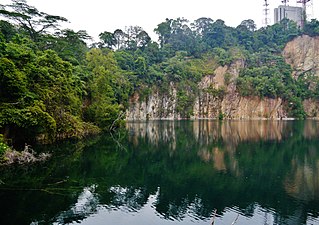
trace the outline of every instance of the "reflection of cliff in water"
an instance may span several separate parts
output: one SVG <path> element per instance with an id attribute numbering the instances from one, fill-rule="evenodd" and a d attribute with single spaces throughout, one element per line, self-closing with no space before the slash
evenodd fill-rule
<path id="1" fill-rule="evenodd" d="M 147 142 L 157 147 L 159 143 L 165 143 L 169 144 L 170 148 L 170 149 L 174 151 L 176 147 L 176 143 L 175 124 L 174 122 L 165 121 L 165 122 L 140 123 L 127 123 L 127 128 L 130 134 L 129 138 L 133 145 L 138 146 L 139 142 L 139 139 L 143 139 L 148 141 Z"/>
<path id="2" fill-rule="evenodd" d="M 199 120 L 201 121 L 153 122 L 138 124 L 128 124 L 128 129 L 131 133 L 131 139 L 135 140 L 135 148 L 143 146 L 144 141 L 152 143 L 156 146 L 172 141 L 174 148 L 168 145 L 164 148 L 155 147 L 152 151 L 161 151 L 165 149 L 171 152 L 170 156 L 175 158 L 179 154 L 187 154 L 192 150 L 196 151 L 196 156 L 206 164 L 211 166 L 211 173 L 220 172 L 236 177 L 227 181 L 229 186 L 222 193 L 231 198 L 237 199 L 239 193 L 249 199 L 277 208 L 290 206 L 295 205 L 291 215 L 287 215 L 288 220 L 278 215 L 277 219 L 281 221 L 288 221 L 292 224 L 297 220 L 300 225 L 307 220 L 307 210 L 314 211 L 319 209 L 312 204 L 319 201 L 319 154 L 318 150 L 319 124 L 315 121 L 302 121 L 298 122 L 284 121 L 215 121 Z M 271 196 L 282 203 L 275 206 L 264 196 Z M 303 200 L 303 207 L 296 203 L 290 203 L 290 196 L 297 201 Z M 216 176 L 206 174 L 205 179 L 215 180 Z M 152 132 L 144 128 L 151 124 Z M 215 186 L 214 191 L 218 192 Z M 218 181 L 215 185 L 219 185 Z M 280 204 L 288 204 L 284 206 Z"/>
<path id="3" fill-rule="evenodd" d="M 224 171 L 228 169 L 239 175 L 238 164 L 235 156 L 237 145 L 243 142 L 274 141 L 280 141 L 284 138 L 291 136 L 294 132 L 290 122 L 278 121 L 224 121 L 198 120 L 196 121 L 152 121 L 144 123 L 128 123 L 127 128 L 130 134 L 130 141 L 136 146 L 145 141 L 155 147 L 155 146 L 168 144 L 164 149 L 169 149 L 171 156 L 178 146 L 179 149 L 192 149 L 196 148 L 197 154 L 204 162 L 213 162 L 214 168 L 220 171 Z M 230 162 L 227 169 L 225 158 L 229 158 Z"/>
<path id="4" fill-rule="evenodd" d="M 288 194 L 292 196 L 297 199 L 305 201 L 310 201 L 315 199 L 319 199 L 319 160 L 317 156 L 318 154 L 318 146 L 309 146 L 309 148 L 305 150 L 308 153 L 302 157 L 298 157 L 300 158 L 294 157 L 291 161 L 291 169 L 288 174 L 284 183 L 285 188 Z"/>
<path id="5" fill-rule="evenodd" d="M 247 141 L 274 140 L 279 141 L 292 135 L 294 131 L 291 122 L 279 121 L 221 121 L 198 120 L 190 122 L 188 121 L 165 121 L 157 122 L 152 121 L 144 123 L 127 123 L 127 128 L 131 134 L 130 138 L 136 146 L 139 138 L 146 138 L 151 143 L 157 146 L 159 142 L 172 143 L 172 150 L 176 149 L 176 142 L 179 137 L 178 130 L 182 129 L 192 133 L 192 140 L 197 142 L 200 145 L 207 145 L 213 142 L 222 141 L 227 147 L 234 148 L 241 142 Z M 318 124 L 316 127 L 312 121 L 305 123 L 304 132 L 304 136 L 315 135 L 319 128 Z"/>
<path id="6" fill-rule="evenodd" d="M 285 121 L 271 121 L 267 120 L 257 121 L 226 121 L 204 120 L 197 120 L 193 121 L 151 121 L 143 123 L 127 123 L 127 128 L 131 133 L 131 137 L 135 144 L 139 144 L 137 138 L 147 138 L 151 143 L 156 144 L 160 142 L 170 142 L 176 140 L 176 136 L 179 132 L 175 132 L 175 128 L 180 129 L 187 129 L 187 131 L 193 133 L 193 138 L 200 144 L 208 144 L 214 141 L 217 141 L 221 139 L 226 143 L 235 146 L 239 143 L 245 141 L 257 141 L 264 140 L 262 141 L 273 140 L 280 141 L 283 139 L 291 137 L 296 132 L 306 138 L 312 138 L 319 137 L 319 122 L 310 120 L 297 122 Z"/>
<path id="7" fill-rule="evenodd" d="M 248 220 L 255 217 L 257 211 L 262 212 L 276 224 L 306 224 L 309 219 L 318 217 L 319 207 L 318 185 L 319 169 L 319 132 L 318 123 L 313 121 L 297 122 L 271 121 L 179 121 L 174 122 L 162 121 L 146 123 L 127 123 L 128 137 L 114 134 L 114 138 L 121 136 L 124 148 L 118 149 L 118 144 L 108 135 L 90 141 L 71 144 L 53 150 L 60 151 L 64 154 L 51 159 L 47 164 L 23 171 L 23 176 L 15 178 L 16 173 L 12 170 L 1 173 L 0 177 L 2 190 L 11 188 L 22 187 L 26 189 L 39 191 L 0 191 L 0 201 L 8 203 L 1 206 L 0 224 L 29 224 L 36 221 L 67 223 L 84 220 L 102 211 L 111 211 L 140 212 L 151 204 L 150 209 L 155 214 L 164 219 L 177 221 L 183 223 L 183 218 L 188 216 L 205 222 L 201 224 L 209 224 L 213 210 L 218 209 L 218 219 L 226 217 L 230 209 L 234 209 Z M 13 220 L 3 215 L 12 215 Z M 36 199 L 36 208 L 32 206 Z M 50 201 L 50 208 L 46 205 Z M 230 218 L 234 220 L 234 213 Z"/>

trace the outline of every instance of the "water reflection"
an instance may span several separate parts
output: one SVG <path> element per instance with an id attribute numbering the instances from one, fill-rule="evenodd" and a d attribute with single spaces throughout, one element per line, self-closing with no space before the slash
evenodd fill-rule
<path id="1" fill-rule="evenodd" d="M 95 185 L 90 186 L 92 187 L 85 187 L 83 191 L 78 197 L 77 201 L 69 210 L 65 211 L 63 211 L 53 219 L 54 223 L 52 224 L 67 224 L 74 221 L 81 221 L 88 217 L 89 215 L 97 213 L 98 209 L 99 202 L 98 198 L 95 194 Z"/>
<path id="2" fill-rule="evenodd" d="M 46 164 L 26 169 L 7 169 L 1 172 L 0 201 L 9 205 L 0 204 L 0 224 L 128 224 L 210 224 L 214 210 L 218 209 L 215 224 L 231 224 L 239 213 L 237 224 L 319 224 L 319 124 L 315 121 L 294 122 L 288 121 L 194 121 L 127 123 L 127 132 L 111 136 L 107 135 L 77 143 L 69 143 L 55 147 L 56 157 Z"/>

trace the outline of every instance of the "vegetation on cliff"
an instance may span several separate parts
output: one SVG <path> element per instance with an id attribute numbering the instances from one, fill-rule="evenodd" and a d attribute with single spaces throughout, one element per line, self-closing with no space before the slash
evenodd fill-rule
<path id="1" fill-rule="evenodd" d="M 209 18 L 200 18 L 192 22 L 183 18 L 167 19 L 158 25 L 154 30 L 159 38 L 159 42 L 152 41 L 148 34 L 140 26 L 130 26 L 124 30 L 118 29 L 113 32 L 105 31 L 100 34 L 100 41 L 89 46 L 85 43 L 91 38 L 84 30 L 74 31 L 69 29 L 61 30 L 59 24 L 68 20 L 65 18 L 48 14 L 28 5 L 25 0 L 12 0 L 11 4 L 1 6 L 0 13 L 5 19 L 0 21 L 0 128 L 1 138 L 0 154 L 6 147 L 5 143 L 9 144 L 18 142 L 29 143 L 36 141 L 50 142 L 59 139 L 84 136 L 91 133 L 113 129 L 120 126 L 130 95 L 135 91 L 146 97 L 154 87 L 164 94 L 172 82 L 176 85 L 178 101 L 177 110 L 187 117 L 192 114 L 191 104 L 197 91 L 197 84 L 204 75 L 211 74 L 219 66 L 229 65 L 237 59 L 245 60 L 245 66 L 236 82 L 239 93 L 244 96 L 251 95 L 274 98 L 279 96 L 287 101 L 291 116 L 303 118 L 305 114 L 301 103 L 303 99 L 318 96 L 318 78 L 310 75 L 300 77 L 297 81 L 291 77 L 292 68 L 282 59 L 281 52 L 287 42 L 304 33 L 314 36 L 319 35 L 319 23 L 316 19 L 307 23 L 304 30 L 300 30 L 293 21 L 284 20 L 280 23 L 257 30 L 253 20 L 245 20 L 235 28 L 227 26 L 222 20 L 213 21 Z M 225 78 L 226 85 L 230 83 L 230 78 Z"/>

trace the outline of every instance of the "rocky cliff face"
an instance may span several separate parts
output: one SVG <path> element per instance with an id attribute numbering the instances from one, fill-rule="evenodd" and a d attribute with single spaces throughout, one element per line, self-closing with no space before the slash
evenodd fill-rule
<path id="1" fill-rule="evenodd" d="M 220 68 L 222 67 L 217 68 L 214 75 L 204 77 L 199 84 L 199 90 L 204 90 L 210 86 L 212 86 L 218 89 L 225 88 L 225 95 L 221 96 L 215 96 L 209 93 L 202 91 L 197 98 L 194 107 L 194 118 L 218 118 L 221 113 L 226 119 L 261 119 L 265 118 L 272 119 L 279 119 L 287 116 L 287 114 L 284 110 L 283 103 L 280 98 L 276 99 L 253 97 L 241 97 L 236 90 L 235 80 L 239 75 L 239 71 L 244 65 L 244 61 L 238 60 L 228 67 Z M 225 76 L 231 76 L 229 82 L 230 82 L 226 87 L 225 80 Z"/>
<path id="2" fill-rule="evenodd" d="M 178 113 L 176 113 L 176 89 L 173 83 L 171 83 L 169 89 L 167 93 L 162 94 L 157 90 L 153 91 L 152 95 L 147 96 L 145 100 L 141 100 L 139 94 L 135 93 L 130 99 L 129 104 L 129 108 L 126 113 L 126 119 L 129 120 L 145 121 L 146 120 L 157 120 L 165 118 L 166 119 L 176 119 L 180 117 Z"/>
<path id="3" fill-rule="evenodd" d="M 285 107 L 288 103 L 279 98 L 242 97 L 236 90 L 235 80 L 239 75 L 240 69 L 244 67 L 244 60 L 237 60 L 229 66 L 220 66 L 211 74 L 204 77 L 198 85 L 199 91 L 195 99 L 192 118 L 218 118 L 220 115 L 227 119 L 280 119 L 287 118 L 288 114 Z M 182 119 L 176 109 L 177 103 L 177 91 L 173 83 L 171 83 L 168 92 L 163 94 L 156 90 L 143 101 L 140 101 L 140 96 L 136 93 L 130 98 L 130 105 L 126 115 L 127 120 L 147 120 L 170 119 Z M 302 74 L 311 74 L 319 77 L 319 37 L 311 37 L 304 35 L 295 39 L 287 44 L 283 52 L 286 62 L 292 66 L 293 72 L 292 76 L 296 79 Z M 308 117 L 319 117 L 319 101 L 308 99 L 303 102 L 304 109 Z"/>
<path id="4" fill-rule="evenodd" d="M 294 72 L 292 74 L 294 78 L 298 78 L 301 74 L 308 73 L 319 77 L 319 37 L 312 37 L 304 35 L 294 39 L 294 40 L 288 43 L 283 51 L 283 55 L 286 60 L 286 62 L 292 66 Z"/>
<path id="5" fill-rule="evenodd" d="M 300 75 L 308 76 L 312 76 L 319 77 L 319 37 L 312 37 L 305 35 L 296 38 L 292 41 L 287 44 L 283 52 L 283 55 L 287 63 L 291 65 L 293 69 L 293 73 L 292 75 L 296 80 Z M 319 118 L 319 101 L 312 99 L 308 99 L 303 102 L 303 106 L 306 113 L 308 117 L 313 118 Z"/>

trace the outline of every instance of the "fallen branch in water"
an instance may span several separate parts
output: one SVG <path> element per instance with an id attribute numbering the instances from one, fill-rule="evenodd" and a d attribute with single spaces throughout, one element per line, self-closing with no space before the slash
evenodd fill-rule
<path id="1" fill-rule="evenodd" d="M 239 215 L 239 213 L 238 213 L 236 218 L 235 219 L 232 223 L 231 225 L 233 225 L 237 222 Z"/>
<path id="2" fill-rule="evenodd" d="M 216 210 L 215 208 L 212 220 L 211 225 L 214 225 L 215 221 L 215 217 L 217 212 L 217 208 Z"/>
<path id="3" fill-rule="evenodd" d="M 52 155 L 49 153 L 41 153 L 38 155 L 31 149 L 29 145 L 25 144 L 25 147 L 23 151 L 21 152 L 16 151 L 11 149 L 6 151 L 3 156 L 4 160 L 4 165 L 8 165 L 17 163 L 18 164 L 28 164 L 37 162 L 41 162 L 47 160 Z"/>
<path id="4" fill-rule="evenodd" d="M 69 180 L 60 180 L 62 181 L 58 181 L 54 183 L 50 184 L 48 184 L 48 186 L 51 185 L 55 185 L 64 183 L 68 181 Z"/>
<path id="5" fill-rule="evenodd" d="M 109 131 L 112 131 L 115 127 L 116 122 L 123 118 L 125 114 L 125 112 L 120 112 L 122 113 L 119 113 L 118 117 L 115 119 L 109 129 Z"/>
<path id="6" fill-rule="evenodd" d="M 217 209 L 214 210 L 212 221 L 211 224 L 212 225 L 216 224 L 215 223 L 215 218 L 217 211 Z M 232 225 L 234 225 L 237 221 L 239 217 L 239 213 L 238 213 L 236 218 L 235 219 L 231 224 Z"/>
<path id="7" fill-rule="evenodd" d="M 114 137 L 111 131 L 110 134 L 110 135 L 114 142 L 118 145 L 119 149 L 121 149 L 127 152 L 127 149 L 116 139 Z"/>

